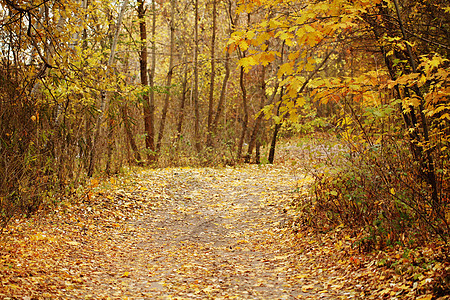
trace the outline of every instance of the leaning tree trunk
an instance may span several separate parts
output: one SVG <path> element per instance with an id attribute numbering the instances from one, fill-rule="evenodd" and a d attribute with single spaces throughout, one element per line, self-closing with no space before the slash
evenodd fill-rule
<path id="1" fill-rule="evenodd" d="M 240 160 L 242 154 L 242 150 L 245 137 L 248 127 L 248 108 L 247 97 L 247 93 L 244 80 L 244 69 L 245 68 L 241 67 L 240 74 L 240 84 L 242 95 L 243 118 L 242 125 L 241 134 L 238 145 L 237 155 L 237 159 Z"/>
<path id="2" fill-rule="evenodd" d="M 277 140 L 277 136 L 282 124 L 280 120 L 279 122 L 275 123 L 275 125 L 273 133 L 269 151 L 268 160 L 270 164 L 273 164 L 274 160 L 276 145 Z M 280 102 L 277 108 L 276 116 L 277 115 L 278 117 L 279 113 L 279 110 L 282 103 L 281 100 L 283 96 L 283 93 L 284 89 L 282 88 L 280 95 Z"/>

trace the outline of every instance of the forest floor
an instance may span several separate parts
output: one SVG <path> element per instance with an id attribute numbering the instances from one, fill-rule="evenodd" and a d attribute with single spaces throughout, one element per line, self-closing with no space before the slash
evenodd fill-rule
<path id="1" fill-rule="evenodd" d="M 291 206 L 293 199 L 306 196 L 306 188 L 312 179 L 296 172 L 294 168 L 282 164 L 277 166 L 268 165 L 215 168 L 172 168 L 134 171 L 125 176 L 110 179 L 106 181 L 92 181 L 92 187 L 79 202 L 61 205 L 51 212 L 42 212 L 32 218 L 13 222 L 2 232 L 0 272 L 0 299 L 285 299 L 432 299 L 431 295 L 416 296 L 422 285 L 428 284 L 426 275 L 415 283 L 377 264 L 377 257 L 364 255 L 352 246 L 352 239 L 339 227 L 323 236 L 292 224 L 295 213 Z"/>

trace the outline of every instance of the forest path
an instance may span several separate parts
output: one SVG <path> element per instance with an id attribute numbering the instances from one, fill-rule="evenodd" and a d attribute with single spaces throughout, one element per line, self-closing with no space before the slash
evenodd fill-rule
<path id="1" fill-rule="evenodd" d="M 302 191 L 308 179 L 281 166 L 253 166 L 213 169 L 178 168 L 146 170 L 120 180 L 114 179 L 90 192 L 81 204 L 56 211 L 44 221 L 18 223 L 10 231 L 1 253 L 7 256 L 9 267 L 2 266 L 0 295 L 25 299 L 38 299 L 42 296 L 81 299 L 305 299 L 325 299 L 352 298 L 357 295 L 352 286 L 344 284 L 341 271 L 328 263 L 328 249 L 302 243 L 296 243 L 288 222 L 287 208 L 294 194 Z"/>

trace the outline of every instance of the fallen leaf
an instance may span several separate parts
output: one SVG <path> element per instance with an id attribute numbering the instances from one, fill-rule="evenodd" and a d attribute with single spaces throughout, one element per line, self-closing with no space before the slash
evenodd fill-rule
<path id="1" fill-rule="evenodd" d="M 67 241 L 66 243 L 70 245 L 76 246 L 81 244 L 80 243 L 75 241 Z"/>

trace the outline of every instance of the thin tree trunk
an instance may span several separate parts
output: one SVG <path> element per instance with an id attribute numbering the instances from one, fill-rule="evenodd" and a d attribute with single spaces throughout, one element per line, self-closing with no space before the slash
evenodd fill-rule
<path id="1" fill-rule="evenodd" d="M 262 110 L 266 104 L 265 104 L 267 100 L 265 89 L 266 91 L 265 73 L 266 67 L 264 66 L 262 67 L 261 78 L 261 98 L 259 110 L 259 114 L 254 123 L 254 125 L 249 144 L 247 153 L 245 157 L 245 162 L 248 163 L 250 162 L 252 153 L 254 148 L 255 147 L 261 122 L 263 115 Z"/>
<path id="2" fill-rule="evenodd" d="M 85 136 L 86 144 L 84 154 L 84 163 L 85 167 L 89 174 L 90 172 L 93 147 L 93 128 L 92 124 L 94 124 L 93 115 L 88 109 L 85 115 Z M 82 50 L 86 50 L 88 45 L 87 42 L 87 29 L 83 28 L 82 34 L 81 36 L 82 42 L 81 46 Z M 82 8 L 85 13 L 89 3 L 89 0 L 82 0 Z M 84 73 L 84 69 L 87 63 L 83 62 L 82 72 Z M 84 18 L 87 18 L 86 14 Z"/>
<path id="3" fill-rule="evenodd" d="M 242 102 L 243 114 L 242 127 L 241 134 L 238 145 L 237 155 L 237 159 L 240 160 L 242 154 L 242 150 L 245 137 L 248 127 L 248 108 L 247 97 L 247 93 L 244 80 L 244 69 L 242 66 L 240 69 L 240 84 L 242 95 Z"/>
<path id="4" fill-rule="evenodd" d="M 224 64 L 225 68 L 225 75 L 222 84 L 221 92 L 214 119 L 211 130 L 213 135 L 217 134 L 218 123 L 224 108 L 226 93 L 227 86 L 230 75 L 230 55 L 227 47 Z"/>
<path id="5" fill-rule="evenodd" d="M 141 165 L 142 163 L 140 154 L 134 138 L 133 132 L 132 131 L 130 122 L 128 114 L 128 109 L 126 105 L 125 105 L 121 107 L 121 112 L 124 123 L 124 126 L 127 139 L 133 152 L 134 158 L 135 163 L 138 163 L 138 165 Z"/>
<path id="6" fill-rule="evenodd" d="M 248 106 L 247 91 L 245 85 L 245 75 L 244 69 L 242 66 L 240 69 L 240 86 L 242 94 L 242 104 L 243 112 L 242 129 L 240 138 L 238 144 L 237 155 L 237 159 L 240 160 L 242 155 L 242 151 L 243 145 L 248 128 Z M 248 13 L 247 18 L 247 28 L 250 24 L 250 13 Z M 242 57 L 245 57 L 245 50 L 242 55 Z"/>
<path id="7" fill-rule="evenodd" d="M 180 139 L 182 134 L 182 126 L 184 118 L 184 112 L 186 100 L 187 86 L 187 79 L 188 71 L 187 66 L 185 61 L 184 79 L 183 80 L 182 89 L 182 93 L 181 97 L 179 110 L 178 115 L 177 134 L 177 139 Z"/>
<path id="8" fill-rule="evenodd" d="M 147 50 L 147 34 L 145 16 L 144 0 L 138 0 L 138 13 L 140 36 L 141 43 L 140 56 L 140 70 L 141 86 L 147 87 L 149 84 L 147 68 L 148 51 Z M 144 93 L 143 98 L 144 125 L 146 134 L 145 140 L 145 144 L 147 151 L 147 155 L 148 163 L 154 162 L 154 128 L 153 124 L 154 120 L 153 113 L 152 100 L 149 96 L 149 93 Z M 150 94 L 152 94 L 152 76 L 150 79 Z"/>
<path id="9" fill-rule="evenodd" d="M 279 130 L 281 127 L 281 122 L 280 120 L 277 124 L 276 122 L 274 129 L 271 142 L 268 158 L 269 163 L 273 165 L 275 152 L 276 147 L 277 137 Z M 279 110 L 281 106 L 282 102 L 281 100 L 283 96 L 284 90 L 284 88 L 281 89 L 280 98 L 280 102 L 277 108 L 276 116 L 277 115 L 278 117 L 279 113 Z"/>
<path id="10" fill-rule="evenodd" d="M 212 131 L 213 135 L 217 134 L 217 130 L 219 121 L 223 111 L 224 111 L 225 105 L 226 94 L 227 86 L 229 80 L 230 74 L 230 56 L 229 49 L 227 46 L 226 50 L 224 62 L 225 71 L 225 75 L 222 84 L 221 92 L 214 119 L 212 127 Z M 234 25 L 237 21 L 239 16 L 237 13 L 234 20 L 233 18 L 232 5 L 232 1 L 228 1 L 228 11 L 227 9 L 229 20 L 229 26 L 228 30 L 230 35 L 231 35 Z"/>
<path id="11" fill-rule="evenodd" d="M 115 30 L 114 36 L 112 42 L 111 50 L 108 62 L 108 68 L 110 68 L 114 62 L 115 58 L 115 51 L 116 51 L 119 34 L 120 29 L 125 11 L 128 4 L 128 0 L 124 0 L 119 13 L 118 19 Z M 105 170 L 106 174 L 111 174 L 111 169 L 112 157 L 114 146 L 113 148 L 114 140 L 114 120 L 110 114 L 108 123 L 109 129 L 108 127 L 107 144 L 107 162 Z M 106 92 L 106 97 L 105 101 L 109 104 L 111 95 L 111 92 Z M 109 69 L 107 73 L 110 73 Z"/>
<path id="12" fill-rule="evenodd" d="M 151 129 L 151 136 L 149 139 L 149 143 L 152 145 L 153 153 L 150 154 L 150 160 L 149 158 L 150 163 L 156 162 L 157 157 L 155 151 L 154 141 L 155 137 L 154 121 L 155 119 L 155 85 L 156 63 L 156 5 L 156 1 L 152 1 L 152 23 L 151 34 L 152 38 L 151 43 L 152 47 L 151 54 L 151 59 L 150 80 L 149 85 L 150 83 L 150 94 L 149 111 L 151 118 L 149 118 L 149 129 Z"/>
<path id="13" fill-rule="evenodd" d="M 170 33 L 170 44 L 169 69 L 167 77 L 167 83 L 166 83 L 168 90 L 165 96 L 164 104 L 162 112 L 156 148 L 157 155 L 159 155 L 161 148 L 162 141 L 164 133 L 165 126 L 168 108 L 169 107 L 170 95 L 172 81 L 173 69 L 174 43 L 175 19 L 175 0 L 171 0 L 171 10 Z"/>
<path id="14" fill-rule="evenodd" d="M 108 124 L 107 144 L 107 155 L 105 171 L 106 175 L 110 175 L 111 173 L 112 156 L 114 145 L 114 119 L 110 116 L 109 115 Z"/>
<path id="15" fill-rule="evenodd" d="M 409 139 L 410 151 L 416 161 L 421 161 L 422 159 L 423 148 L 419 145 L 421 138 L 416 130 L 409 130 L 416 127 L 418 122 L 416 117 L 415 110 L 414 106 L 409 106 L 409 114 L 403 110 L 402 104 L 398 104 L 398 112 L 402 115 L 404 123 L 405 128 L 407 132 Z M 380 50 L 383 56 L 384 62 L 388 70 L 391 80 L 395 81 L 397 79 L 396 72 L 394 68 L 394 64 L 391 58 L 387 56 L 387 52 L 384 46 L 380 45 Z M 381 40 L 382 35 L 377 28 L 377 22 L 369 18 L 365 18 L 371 27 L 375 37 L 377 40 Z M 380 14 L 388 16 L 389 14 L 386 9 L 379 5 Z M 398 85 L 397 84 L 394 88 L 398 96 L 398 98 L 402 98 L 402 94 Z M 411 142 L 416 140 L 418 143 Z M 406 94 L 407 93 L 408 89 L 405 89 Z"/>
<path id="16" fill-rule="evenodd" d="M 198 0 L 195 0 L 194 6 L 195 14 L 194 37 L 194 83 L 193 99 L 194 105 L 195 122 L 194 127 L 194 141 L 197 152 L 200 152 L 201 150 L 199 131 L 200 120 L 199 111 L 199 101 L 198 96 L 199 98 L 198 83 L 198 53 L 199 49 L 198 28 L 198 17 L 199 19 L 198 10 Z"/>
<path id="17" fill-rule="evenodd" d="M 212 0 L 213 2 L 212 17 L 212 26 L 211 49 L 211 66 L 210 83 L 209 100 L 208 113 L 207 142 L 207 146 L 210 147 L 212 146 L 212 133 L 213 135 L 212 128 L 213 116 L 214 96 L 214 92 L 215 70 L 215 50 L 216 28 L 216 0 Z"/>

